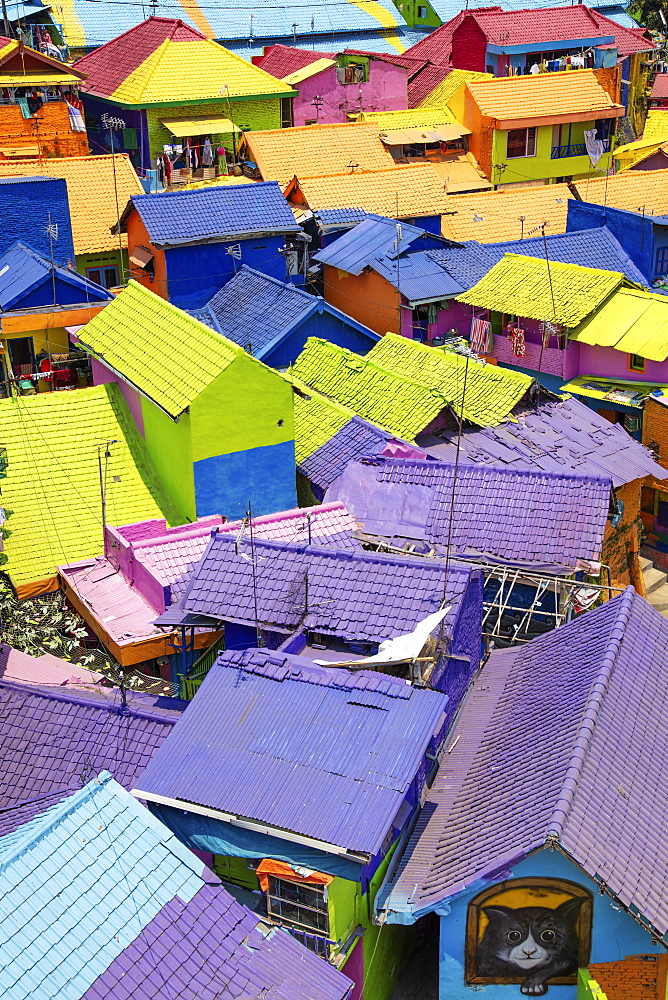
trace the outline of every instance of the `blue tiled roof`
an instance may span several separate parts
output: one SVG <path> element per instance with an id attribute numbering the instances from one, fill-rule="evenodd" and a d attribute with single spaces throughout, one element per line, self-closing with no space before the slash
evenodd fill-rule
<path id="1" fill-rule="evenodd" d="M 223 652 L 208 674 L 182 722 L 159 757 L 155 757 L 138 782 L 137 794 L 150 798 L 155 795 L 201 804 L 351 850 L 374 855 L 379 851 L 416 774 L 448 698 L 436 691 L 415 688 L 400 679 L 373 672 L 318 667 L 305 658 L 278 652 L 247 650 Z M 216 740 L 209 738 L 212 718 L 216 727 Z"/>
<path id="2" fill-rule="evenodd" d="M 327 303 L 320 297 L 314 296 L 292 284 L 283 282 L 243 265 L 238 273 L 201 309 L 193 315 L 230 340 L 247 349 L 251 348 L 253 356 L 261 359 L 300 323 L 316 312 L 328 312 L 358 331 L 369 335 L 370 345 L 378 339 L 377 335 Z"/>
<path id="3" fill-rule="evenodd" d="M 341 1000 L 350 986 L 347 978 L 301 947 L 286 931 L 259 923 L 257 916 L 235 901 L 210 871 L 105 771 L 87 785 L 0 840 L 0 891 L 8 918 L 0 922 L 0 945 L 4 957 L 0 971 L 0 995 L 22 1000 L 158 1000 L 177 995 L 183 1000 L 245 993 L 267 995 L 267 1000 L 288 996 L 304 1000 Z"/>
<path id="4" fill-rule="evenodd" d="M 623 272 L 630 281 L 645 285 L 645 278 L 607 227 L 603 227 L 547 236 L 549 260 L 614 271 Z M 545 250 L 542 237 L 530 237 L 522 240 L 483 245 L 473 241 L 467 241 L 462 248 L 452 247 L 427 252 L 430 257 L 448 271 L 451 276 L 466 288 L 472 287 L 507 253 L 544 258 Z"/>
<path id="5" fill-rule="evenodd" d="M 449 21 L 461 12 L 461 3 L 457 0 L 431 0 L 432 6 L 443 22 Z M 522 0 L 522 9 L 534 9 L 559 6 L 571 6 L 571 0 Z M 506 11 L 517 11 L 518 5 L 512 0 L 495 0 L 495 5 Z M 609 8 L 595 3 L 588 2 L 587 5 L 607 16 Z M 629 18 L 631 25 L 626 21 L 617 23 L 622 23 L 629 27 L 639 27 L 638 23 Z"/>
<path id="6" fill-rule="evenodd" d="M 53 291 L 51 262 L 32 249 L 20 243 L 16 244 L 0 257 L 0 311 L 5 312 L 17 306 L 20 301 L 30 293 L 35 292 L 44 282 L 48 284 L 47 295 L 44 304 L 53 304 Z M 74 271 L 68 268 L 56 265 L 54 269 L 56 281 L 56 305 L 107 301 L 113 299 L 112 293 Z M 67 288 L 67 294 L 57 295 L 63 283 Z M 37 301 L 28 300 L 27 306 L 43 304 Z"/>
<path id="7" fill-rule="evenodd" d="M 308 31 L 302 31 L 298 28 L 296 33 L 297 47 L 328 53 L 349 48 L 384 54 L 397 54 L 397 49 L 381 31 L 338 30 L 320 35 L 312 35 Z M 265 47 L 276 43 L 293 44 L 293 34 L 291 26 L 289 31 L 271 36 L 254 37 L 250 42 L 248 37 L 236 37 L 232 39 L 221 39 L 226 47 L 247 59 L 264 54 Z M 406 49 L 415 44 L 424 37 L 424 33 L 413 32 L 401 27 L 393 31 L 393 35 L 403 44 Z M 310 26 L 310 17 L 303 23 Z"/>
<path id="8" fill-rule="evenodd" d="M 232 238 L 255 233 L 297 233 L 301 231 L 276 181 L 240 185 L 224 185 L 201 189 L 134 196 L 131 201 L 147 228 L 152 243 L 156 245 L 178 245 L 210 239 Z"/>
<path id="9" fill-rule="evenodd" d="M 319 209 L 313 212 L 313 216 L 316 222 L 323 230 L 330 228 L 343 228 L 355 226 L 363 221 L 368 217 L 368 213 L 364 209 L 353 207 L 345 208 Z"/>
<path id="10" fill-rule="evenodd" d="M 361 457 L 380 454 L 392 436 L 356 414 L 335 434 L 324 444 L 300 463 L 298 470 L 314 484 L 325 491 L 341 474 L 349 462 Z"/>

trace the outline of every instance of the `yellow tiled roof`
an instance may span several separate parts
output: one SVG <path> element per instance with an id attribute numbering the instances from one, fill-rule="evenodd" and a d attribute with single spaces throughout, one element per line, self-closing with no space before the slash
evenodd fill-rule
<path id="1" fill-rule="evenodd" d="M 315 75 L 332 66 L 336 65 L 336 61 L 328 58 L 321 58 L 293 72 L 282 78 L 283 82 L 290 84 L 292 86 Z"/>
<path id="2" fill-rule="evenodd" d="M 490 243 L 518 239 L 543 222 L 547 222 L 546 234 L 562 233 L 566 231 L 568 200 L 573 197 L 566 183 L 531 187 L 508 188 L 495 191 L 470 194 L 450 195 L 447 209 L 455 214 L 445 216 L 442 220 L 442 233 L 445 237 L 456 240 L 475 240 L 481 243 Z"/>
<path id="3" fill-rule="evenodd" d="M 651 109 L 648 113 L 643 133 L 643 139 L 649 139 L 659 137 L 664 140 L 668 140 L 668 109 Z"/>
<path id="4" fill-rule="evenodd" d="M 613 176 L 575 181 L 573 184 L 581 200 L 620 209 L 643 212 L 647 215 L 659 215 L 668 214 L 668 169 L 646 171 L 630 170 L 621 172 Z"/>
<path id="5" fill-rule="evenodd" d="M 380 140 L 378 126 L 365 123 L 346 123 L 314 125 L 246 133 L 244 138 L 249 150 L 250 157 L 257 165 L 264 180 L 276 180 L 285 188 L 297 172 L 309 177 L 346 172 L 351 163 L 356 163 L 359 169 L 366 171 L 393 167 L 395 161 Z"/>
<path id="6" fill-rule="evenodd" d="M 652 361 L 663 362 L 668 356 L 668 297 L 631 288 L 620 288 L 592 316 L 588 317 L 572 335 L 571 339 L 595 346 L 610 347 L 628 354 L 635 354 Z"/>
<path id="7" fill-rule="evenodd" d="M 136 70 L 129 74 L 112 95 L 113 100 L 129 105 L 142 105 L 155 103 L 206 100 L 223 101 L 227 93 L 230 98 L 259 95 L 284 94 L 290 90 L 287 85 L 210 39 L 179 41 L 167 39 L 144 60 Z M 221 98 L 221 89 L 228 88 Z"/>
<path id="8" fill-rule="evenodd" d="M 607 299 L 624 282 L 624 274 L 579 266 L 579 265 L 547 261 L 543 259 L 507 253 L 477 284 L 457 298 L 460 302 L 497 312 L 513 314 L 519 317 L 556 323 L 573 329 Z"/>
<path id="9" fill-rule="evenodd" d="M 452 112 L 447 107 L 432 107 L 405 110 L 378 112 L 363 112 L 357 120 L 363 122 L 374 124 L 379 132 L 396 129 L 411 128 L 423 128 L 430 129 L 443 124 L 451 124 L 455 122 Z"/>
<path id="10" fill-rule="evenodd" d="M 117 208 L 115 184 L 118 192 L 118 205 L 122 211 L 132 195 L 145 193 L 128 157 L 124 154 L 109 155 L 35 159 L 23 160 L 15 162 L 0 161 L 0 177 L 19 176 L 47 176 L 64 178 L 67 183 L 75 253 L 80 254 L 116 250 L 119 246 L 119 236 L 111 236 L 110 229 L 117 221 Z M 123 246 L 127 246 L 127 237 L 122 236 Z"/>
<path id="11" fill-rule="evenodd" d="M 8 536 L 4 542 L 5 566 L 16 586 L 55 575 L 56 566 L 102 553 L 102 533 L 97 445 L 112 440 L 107 470 L 106 513 L 109 524 L 127 524 L 146 519 L 165 517 L 171 524 L 178 523 L 178 514 L 162 490 L 142 439 L 117 385 L 99 387 L 0 400 L 1 440 L 7 451 L 7 476 L 2 482 L 2 499 L 5 510 L 12 511 L 7 520 Z"/>
<path id="12" fill-rule="evenodd" d="M 472 191 L 492 188 L 492 184 L 485 177 L 472 154 L 467 151 L 447 160 L 432 163 L 434 169 L 445 186 L 445 191 L 451 194 L 461 191 Z"/>
<path id="13" fill-rule="evenodd" d="M 453 69 L 442 82 L 437 85 L 434 89 L 420 104 L 419 108 L 439 107 L 444 106 L 462 84 L 469 81 L 490 80 L 494 79 L 493 74 L 457 69 Z"/>
<path id="14" fill-rule="evenodd" d="M 24 49 L 26 56 L 32 57 L 31 61 L 40 63 L 38 67 L 27 73 L 21 72 L 20 68 L 12 69 L 2 69 L 5 62 L 17 63 L 13 57 L 20 51 L 19 41 L 11 40 L 0 49 L 0 86 L 16 86 L 74 84 L 81 84 L 85 78 L 85 74 L 77 72 L 70 66 L 28 47 Z"/>
<path id="15" fill-rule="evenodd" d="M 314 177 L 299 177 L 299 186 L 310 210 L 338 208 L 356 208 L 393 218 L 404 218 L 423 215 L 437 215 L 450 211 L 450 197 L 446 194 L 442 182 L 431 164 L 396 165 L 389 169 Z"/>
<path id="16" fill-rule="evenodd" d="M 471 82 L 466 85 L 483 115 L 497 121 L 560 116 L 590 112 L 594 118 L 602 112 L 624 108 L 613 102 L 596 77 L 593 70 L 574 70 L 546 74 Z"/>

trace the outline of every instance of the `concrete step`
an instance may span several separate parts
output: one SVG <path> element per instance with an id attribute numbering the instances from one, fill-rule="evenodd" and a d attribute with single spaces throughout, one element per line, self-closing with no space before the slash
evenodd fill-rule
<path id="1" fill-rule="evenodd" d="M 645 582 L 646 592 L 648 595 L 659 588 L 663 586 L 668 578 L 667 574 L 656 568 L 652 564 L 652 567 L 644 571 L 643 574 Z"/>
<path id="2" fill-rule="evenodd" d="M 639 556 L 639 563 L 642 571 L 654 566 L 652 560 L 648 558 L 643 556 Z"/>
<path id="3" fill-rule="evenodd" d="M 668 584 L 664 584 L 646 595 L 647 600 L 653 607 L 662 612 L 664 611 L 668 611 Z"/>

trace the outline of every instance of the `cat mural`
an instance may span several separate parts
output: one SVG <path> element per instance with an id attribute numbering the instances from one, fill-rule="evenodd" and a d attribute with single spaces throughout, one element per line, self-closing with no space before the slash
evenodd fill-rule
<path id="1" fill-rule="evenodd" d="M 497 978 L 520 978 L 526 976 L 521 983 L 521 994 L 540 997 L 547 992 L 549 979 L 576 974 L 578 965 L 579 940 L 576 927 L 582 899 L 570 899 L 553 909 L 535 906 L 513 909 L 499 904 L 482 907 L 488 923 L 476 952 L 476 967 L 479 975 Z"/>

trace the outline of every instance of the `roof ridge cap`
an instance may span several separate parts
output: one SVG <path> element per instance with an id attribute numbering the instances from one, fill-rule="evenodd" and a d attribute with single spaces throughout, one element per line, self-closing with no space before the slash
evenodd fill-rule
<path id="1" fill-rule="evenodd" d="M 620 607 L 611 630 L 611 635 L 599 669 L 591 687 L 580 723 L 566 771 L 566 775 L 554 809 L 548 823 L 545 840 L 559 840 L 564 828 L 568 814 L 577 790 L 577 784 L 586 760 L 587 752 L 608 684 L 614 670 L 623 639 L 625 629 L 631 614 L 632 603 L 635 596 L 635 588 L 629 584 L 621 596 Z"/>

